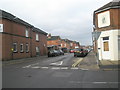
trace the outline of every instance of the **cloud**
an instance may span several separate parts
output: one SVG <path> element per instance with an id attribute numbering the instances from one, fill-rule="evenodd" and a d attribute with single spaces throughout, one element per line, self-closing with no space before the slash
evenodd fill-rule
<path id="1" fill-rule="evenodd" d="M 41 29 L 49 33 L 51 33 L 54 35 L 59 35 L 63 38 L 67 38 L 72 40 L 76 40 L 82 43 L 83 44 L 92 44 L 91 41 L 92 24 L 93 16 L 93 11 L 99 8 L 105 4 L 111 1 L 112 0 L 0 0 L 0 8 L 15 15 L 20 18 Z"/>

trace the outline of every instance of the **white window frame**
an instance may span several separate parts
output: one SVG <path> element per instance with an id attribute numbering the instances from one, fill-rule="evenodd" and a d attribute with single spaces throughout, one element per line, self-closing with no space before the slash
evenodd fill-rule
<path id="1" fill-rule="evenodd" d="M 3 24 L 0 24 L 0 32 L 3 32 Z"/>
<path id="2" fill-rule="evenodd" d="M 28 37 L 29 37 L 29 32 L 26 28 L 25 32 L 25 36 Z"/>
<path id="3" fill-rule="evenodd" d="M 61 44 L 61 48 L 63 46 L 62 42 Z"/>
<path id="4" fill-rule="evenodd" d="M 26 52 L 29 52 L 29 45 L 30 44 L 26 43 Z"/>
<path id="5" fill-rule="evenodd" d="M 71 46 L 73 46 L 73 43 L 70 43 Z"/>
<path id="6" fill-rule="evenodd" d="M 39 49 L 39 47 L 36 47 L 36 52 L 40 52 Z"/>
<path id="7" fill-rule="evenodd" d="M 20 52 L 24 52 L 24 45 L 22 44 L 20 44 Z M 22 47 L 21 48 L 21 46 L 22 46 Z"/>
<path id="8" fill-rule="evenodd" d="M 39 41 L 39 35 L 40 34 L 36 33 L 36 41 Z"/>
<path id="9" fill-rule="evenodd" d="M 17 48 L 17 43 L 13 43 L 13 52 L 17 52 L 18 51 Z M 15 50 L 14 45 L 16 45 L 16 49 Z"/>
<path id="10" fill-rule="evenodd" d="M 66 48 L 66 43 L 64 45 Z"/>

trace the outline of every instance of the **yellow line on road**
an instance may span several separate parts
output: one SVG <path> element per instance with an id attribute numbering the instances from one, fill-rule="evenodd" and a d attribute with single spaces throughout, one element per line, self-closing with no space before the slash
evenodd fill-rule
<path id="1" fill-rule="evenodd" d="M 83 59 L 84 58 L 81 58 L 75 62 L 72 66 L 72 67 L 76 67 Z"/>

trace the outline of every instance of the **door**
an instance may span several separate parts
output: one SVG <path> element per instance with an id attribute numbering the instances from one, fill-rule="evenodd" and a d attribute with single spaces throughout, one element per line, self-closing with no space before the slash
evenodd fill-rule
<path id="1" fill-rule="evenodd" d="M 109 60 L 110 59 L 110 55 L 109 44 L 109 37 L 103 37 L 102 40 L 102 59 L 105 60 Z"/>

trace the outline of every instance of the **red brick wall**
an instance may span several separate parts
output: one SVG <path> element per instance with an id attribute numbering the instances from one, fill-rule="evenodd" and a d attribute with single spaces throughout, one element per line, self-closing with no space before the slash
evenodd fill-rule
<path id="1" fill-rule="evenodd" d="M 107 27 L 105 27 L 104 28 L 102 27 L 102 28 L 98 28 L 98 14 L 100 14 L 100 13 L 97 13 L 94 18 L 95 18 L 95 25 L 96 25 L 96 30 L 98 30 L 98 31 L 103 31 L 104 30 L 105 31 L 105 30 L 111 30 L 111 29 L 120 29 L 120 18 L 119 18 L 119 15 L 120 15 L 120 9 L 110 9 L 109 11 L 110 11 L 110 26 Z M 101 13 L 103 13 L 102 11 Z M 105 12 L 105 11 L 104 11 Z"/>
<path id="2" fill-rule="evenodd" d="M 47 45 L 60 45 L 61 44 L 59 40 L 60 39 L 56 40 L 53 40 L 47 41 Z"/>
<path id="3" fill-rule="evenodd" d="M 44 44 L 47 44 L 46 35 L 44 35 L 40 33 L 39 34 L 40 38 L 40 42 L 36 42 L 36 33 L 34 32 L 32 32 L 31 28 L 27 27 L 27 29 L 29 32 L 29 36 L 32 36 L 32 38 L 26 38 L 25 35 L 26 26 L 17 23 L 4 19 L 3 18 L 2 23 L 4 26 L 4 32 L 6 32 L 2 34 L 3 36 L 2 40 L 3 40 L 2 54 L 3 54 L 2 56 L 3 60 L 16 59 L 20 58 L 24 58 L 29 57 L 36 56 L 36 51 L 35 46 L 39 46 L 40 47 L 40 51 L 41 55 L 46 55 L 47 45 L 44 47 Z M 13 53 L 11 49 L 13 48 L 13 43 L 17 43 L 17 47 L 18 51 L 17 53 Z M 24 46 L 24 52 L 21 53 L 20 50 L 20 44 L 23 44 Z M 27 54 L 25 50 L 26 42 L 29 46 L 29 51 Z M 1 38 L 1 34 L 0 36 Z M 1 47 L 0 49 L 1 51 Z M 9 34 L 6 34 L 7 33 Z"/>
<path id="4" fill-rule="evenodd" d="M 42 34 L 39 34 L 39 41 L 36 41 L 36 33 L 39 33 L 37 32 L 32 32 L 32 56 L 36 56 L 36 47 L 39 47 L 40 51 L 40 55 L 46 55 L 47 53 L 47 39 L 46 38 L 48 37 Z M 45 43 L 45 47 L 44 45 Z"/>

